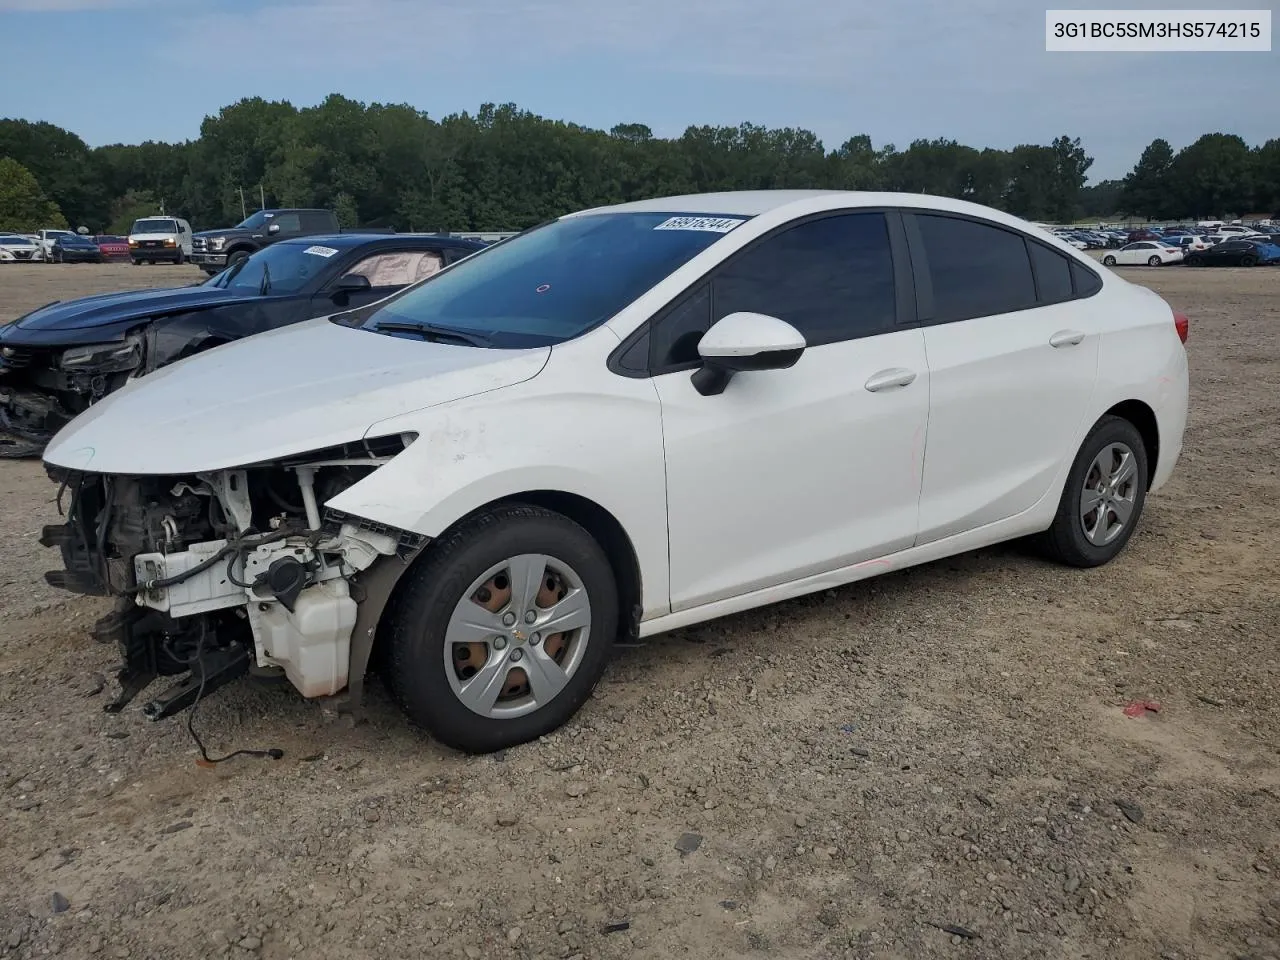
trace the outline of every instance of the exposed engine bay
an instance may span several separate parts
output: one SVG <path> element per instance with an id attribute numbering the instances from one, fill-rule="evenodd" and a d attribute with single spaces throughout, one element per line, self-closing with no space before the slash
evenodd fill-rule
<path id="1" fill-rule="evenodd" d="M 189 675 L 143 708 L 152 720 L 169 716 L 247 671 L 285 676 L 306 698 L 333 695 L 350 686 L 357 702 L 374 629 L 395 581 L 426 542 L 421 536 L 320 508 L 323 504 L 404 449 L 413 439 L 411 434 L 354 443 L 271 463 L 185 476 L 125 476 L 46 468 L 60 486 L 59 505 L 67 521 L 44 528 L 41 543 L 61 550 L 65 569 L 45 574 L 50 584 L 79 594 L 117 597 L 115 609 L 96 623 L 93 632 L 99 642 L 114 642 L 121 652 L 120 695 L 107 709 L 118 712 L 158 676 Z"/>

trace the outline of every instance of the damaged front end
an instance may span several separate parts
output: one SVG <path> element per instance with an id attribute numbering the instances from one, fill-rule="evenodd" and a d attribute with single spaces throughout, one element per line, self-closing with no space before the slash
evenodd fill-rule
<path id="1" fill-rule="evenodd" d="M 116 342 L 60 347 L 0 343 L 0 433 L 9 436 L 6 442 L 0 442 L 0 455 L 13 458 L 37 456 L 53 436 L 81 412 L 124 384 L 143 364 L 144 336 L 139 333 L 129 335 Z"/>
<path id="2" fill-rule="evenodd" d="M 66 505 L 65 523 L 45 527 L 40 543 L 61 550 L 64 569 L 45 574 L 49 584 L 80 594 L 116 597 L 115 609 L 96 623 L 93 633 L 100 642 L 115 642 L 121 654 L 120 695 L 106 709 L 118 712 L 159 676 L 187 675 L 143 708 L 151 720 L 169 716 L 248 670 L 284 675 L 305 697 L 329 696 L 348 688 L 357 709 L 376 624 L 399 576 L 425 545 L 425 538 L 320 507 L 403 450 L 415 437 L 405 434 L 354 443 L 268 463 L 187 476 L 115 475 L 70 470 L 47 464 L 49 475 L 61 485 L 59 502 Z"/>

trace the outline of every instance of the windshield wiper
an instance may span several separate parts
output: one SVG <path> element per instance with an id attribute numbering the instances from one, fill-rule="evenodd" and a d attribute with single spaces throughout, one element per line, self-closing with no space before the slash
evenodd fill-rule
<path id="1" fill-rule="evenodd" d="M 425 340 L 436 342 L 454 341 L 477 347 L 486 347 L 492 343 L 490 338 L 482 334 L 445 327 L 435 326 L 430 324 L 393 321 L 384 321 L 371 328 L 376 332 L 404 332 L 420 334 Z"/>

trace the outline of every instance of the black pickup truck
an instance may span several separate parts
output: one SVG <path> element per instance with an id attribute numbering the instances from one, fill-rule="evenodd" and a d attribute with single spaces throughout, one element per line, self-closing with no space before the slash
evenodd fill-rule
<path id="1" fill-rule="evenodd" d="M 234 227 L 202 231 L 193 235 L 190 261 L 211 275 L 248 257 L 258 250 L 277 241 L 313 235 L 331 235 L 341 232 L 336 215 L 332 210 L 287 208 L 259 210 Z M 361 233 L 370 232 L 366 227 Z"/>

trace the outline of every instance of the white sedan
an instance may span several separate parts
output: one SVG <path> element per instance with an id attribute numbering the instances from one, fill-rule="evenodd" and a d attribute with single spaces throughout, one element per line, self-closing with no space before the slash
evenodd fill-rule
<path id="1" fill-rule="evenodd" d="M 0 262 L 35 262 L 43 260 L 43 252 L 41 247 L 30 239 L 24 236 L 12 234 L 0 234 Z"/>
<path id="2" fill-rule="evenodd" d="M 1166 484 L 1180 455 L 1188 408 L 1187 321 L 1160 298 L 1014 216 L 962 201 L 912 194 L 768 190 L 655 199 L 569 214 L 494 245 L 383 301 L 220 346 L 132 381 L 88 409 L 56 436 L 44 454 L 52 476 L 65 484 L 66 523 L 45 528 L 42 543 L 60 548 L 64 567 L 47 578 L 68 591 L 117 597 L 117 609 L 93 629 L 125 652 L 123 704 L 156 673 L 192 675 L 144 708 L 153 719 L 173 713 L 250 667 L 286 676 L 305 697 L 347 692 L 355 710 L 375 646 L 392 689 L 411 718 L 457 749 L 484 752 L 536 738 L 567 722 L 592 692 L 615 641 L 643 637 L 1017 538 L 1033 537 L 1050 557 L 1075 568 L 1110 562 L 1137 530 L 1146 497 Z"/>
<path id="3" fill-rule="evenodd" d="M 1106 266 L 1125 265 L 1140 265 L 1159 266 L 1182 261 L 1184 256 L 1182 250 L 1164 243 L 1152 241 L 1141 241 L 1128 244 L 1106 254 L 1102 261 Z"/>

